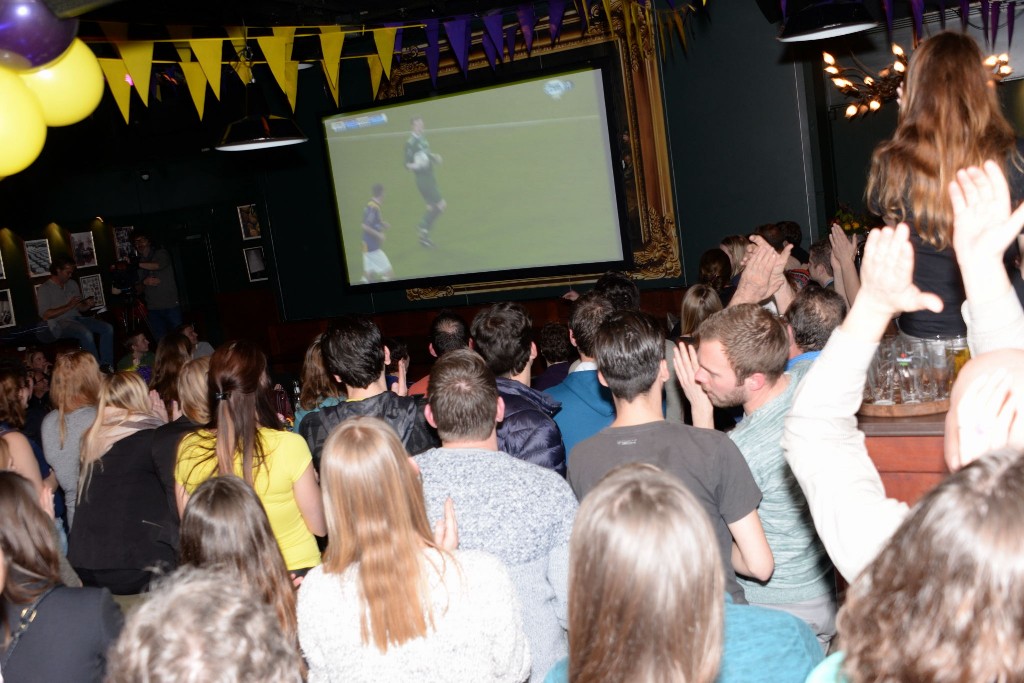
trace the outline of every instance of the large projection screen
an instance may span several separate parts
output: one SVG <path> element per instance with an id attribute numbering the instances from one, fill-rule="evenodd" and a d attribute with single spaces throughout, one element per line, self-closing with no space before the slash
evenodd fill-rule
<path id="1" fill-rule="evenodd" d="M 381 282 L 438 282 L 510 275 L 549 274 L 563 268 L 622 263 L 627 250 L 616 183 L 617 152 L 613 153 L 602 69 L 589 67 L 487 88 L 326 118 L 323 122 L 349 283 L 356 287 Z M 384 188 L 380 201 L 371 199 L 376 184 Z M 416 117 L 422 122 L 422 132 L 414 134 Z"/>

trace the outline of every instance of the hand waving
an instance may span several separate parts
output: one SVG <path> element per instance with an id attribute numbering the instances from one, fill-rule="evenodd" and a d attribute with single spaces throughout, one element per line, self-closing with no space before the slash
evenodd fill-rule
<path id="1" fill-rule="evenodd" d="M 914 254 L 909 239 L 909 227 L 902 223 L 895 228 L 888 227 L 872 231 L 868 237 L 861 268 L 861 287 L 859 297 L 863 297 L 877 308 L 890 315 L 925 309 L 939 313 L 943 307 L 941 299 L 934 294 L 922 292 L 913 282 Z"/>
<path id="2" fill-rule="evenodd" d="M 954 214 L 953 247 L 961 264 L 967 261 L 990 263 L 1002 261 L 1003 254 L 1024 227 L 1024 204 L 1012 213 L 1009 189 L 1003 173 L 998 164 L 990 160 L 985 162 L 983 168 L 972 167 L 958 171 L 955 182 L 950 183 L 949 192 Z"/>

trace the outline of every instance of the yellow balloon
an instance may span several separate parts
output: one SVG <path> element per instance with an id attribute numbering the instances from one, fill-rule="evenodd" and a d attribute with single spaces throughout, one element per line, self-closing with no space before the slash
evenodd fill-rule
<path id="1" fill-rule="evenodd" d="M 104 86 L 104 78 L 98 62 L 92 51 L 79 39 L 75 39 L 68 50 L 54 61 L 36 70 L 18 73 L 20 77 L 40 102 L 45 123 L 49 126 L 65 126 L 79 122 L 93 112 L 102 98 Z"/>
<path id="2" fill-rule="evenodd" d="M 0 177 L 13 175 L 25 169 L 35 161 L 44 146 L 47 130 L 38 101 L 15 72 L 0 67 Z"/>

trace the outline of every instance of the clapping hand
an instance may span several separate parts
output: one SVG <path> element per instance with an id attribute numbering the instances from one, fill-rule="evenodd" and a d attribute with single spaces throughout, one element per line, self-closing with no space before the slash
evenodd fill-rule
<path id="1" fill-rule="evenodd" d="M 957 172 L 956 181 L 949 183 L 949 192 L 954 214 L 953 247 L 960 262 L 983 263 L 988 267 L 1002 262 L 1003 254 L 1024 227 L 1024 204 L 1012 213 L 1009 189 L 1003 173 L 998 164 L 990 160 L 985 162 L 983 168 L 971 167 Z"/>
<path id="2" fill-rule="evenodd" d="M 909 239 L 909 227 L 902 222 L 895 228 L 887 227 L 873 231 L 869 234 L 862 261 L 860 297 L 864 297 L 875 310 L 890 316 L 925 309 L 936 313 L 942 311 L 943 303 L 935 294 L 922 292 L 913 282 L 914 254 Z"/>
<path id="3" fill-rule="evenodd" d="M 991 451 L 1009 446 L 1019 449 L 1024 445 L 1024 391 L 1014 385 L 1011 374 L 1003 369 L 998 369 L 988 374 L 983 374 L 973 379 L 964 390 L 957 406 L 958 448 L 946 448 L 946 461 L 950 471 L 956 471 Z"/>
<path id="4" fill-rule="evenodd" d="M 451 552 L 457 549 L 459 544 L 458 529 L 453 500 L 449 497 L 445 500 L 443 518 L 436 523 L 434 533 L 434 540 L 437 546 L 444 550 Z"/>
<path id="5" fill-rule="evenodd" d="M 832 254 L 834 258 L 841 266 L 844 262 L 852 264 L 855 260 L 856 252 L 856 235 L 852 235 L 848 237 L 838 224 L 832 224 L 829 238 L 832 249 Z M 835 261 L 833 265 L 835 268 Z"/>

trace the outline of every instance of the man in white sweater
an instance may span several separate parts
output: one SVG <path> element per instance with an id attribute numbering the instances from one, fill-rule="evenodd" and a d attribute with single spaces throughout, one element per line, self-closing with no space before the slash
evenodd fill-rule
<path id="1" fill-rule="evenodd" d="M 539 682 L 554 663 L 567 655 L 567 588 L 569 539 L 578 504 L 572 491 L 563 478 L 551 470 L 511 456 L 497 449 L 496 423 L 502 419 L 504 408 L 493 374 L 479 355 L 468 349 L 450 351 L 440 358 L 431 371 L 429 405 L 425 408 L 427 421 L 438 430 L 443 447 L 429 450 L 414 458 L 421 472 L 428 518 L 434 522 L 443 518 L 445 499 L 452 497 L 458 519 L 460 550 L 484 550 L 497 556 L 508 569 L 522 605 L 523 622 L 532 655 L 532 680 Z"/>
<path id="2" fill-rule="evenodd" d="M 786 458 L 807 499 L 819 535 L 839 572 L 850 582 L 856 579 L 907 516 L 908 505 L 887 497 L 878 473 L 869 457 L 855 415 L 860 405 L 867 369 L 890 318 L 904 311 L 942 308 L 937 296 L 919 291 L 913 284 L 913 252 L 908 239 L 909 229 L 904 225 L 870 234 L 861 271 L 862 287 L 849 313 L 799 387 L 786 421 L 783 442 Z M 1003 252 L 1024 226 L 1024 205 L 1011 215 L 1008 187 L 999 167 L 988 161 L 984 168 L 958 172 L 958 185 L 951 187 L 955 218 L 953 241 L 968 297 L 965 309 L 970 319 L 969 338 L 976 357 L 965 366 L 951 392 L 951 407 L 946 423 L 946 461 L 951 470 L 959 469 L 985 453 L 1004 446 L 1024 447 L 1024 310 L 1014 294 L 1002 262 Z"/>

